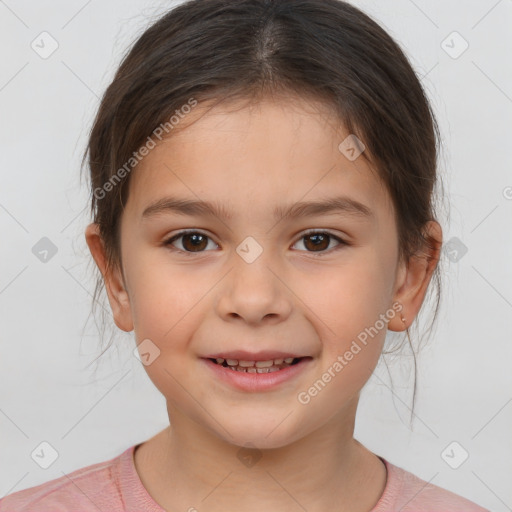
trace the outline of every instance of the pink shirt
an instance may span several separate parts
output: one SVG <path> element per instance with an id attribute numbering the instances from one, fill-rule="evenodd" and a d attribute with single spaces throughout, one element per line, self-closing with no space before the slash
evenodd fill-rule
<path id="1" fill-rule="evenodd" d="M 119 512 L 123 511 L 136 512 L 166 512 L 152 498 L 145 489 L 136 471 L 133 456 L 135 444 L 113 459 L 85 467 L 61 477 L 39 485 L 10 494 L 0 500 L 0 512 Z M 387 468 L 387 481 L 384 492 L 376 505 L 370 512 L 490 512 L 476 504 L 451 492 L 422 480 L 411 473 L 390 463 L 381 457 Z"/>

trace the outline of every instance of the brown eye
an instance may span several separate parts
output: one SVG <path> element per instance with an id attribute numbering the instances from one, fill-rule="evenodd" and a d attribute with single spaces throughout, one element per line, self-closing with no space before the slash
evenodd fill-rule
<path id="1" fill-rule="evenodd" d="M 168 240 L 165 243 L 166 246 L 170 245 L 174 246 L 178 250 L 189 253 L 194 252 L 204 252 L 204 250 L 208 245 L 209 237 L 203 233 L 192 231 L 187 232 L 183 232 L 179 233 Z M 180 240 L 182 248 L 174 244 L 174 242 Z"/>
<path id="2" fill-rule="evenodd" d="M 196 231 L 182 231 L 163 243 L 166 246 L 172 246 L 172 249 L 188 254 L 195 253 L 205 252 L 210 242 L 217 246 L 207 235 Z M 307 233 L 302 236 L 299 242 L 303 241 L 306 251 L 316 253 L 320 256 L 324 253 L 330 252 L 329 249 L 335 250 L 340 247 L 348 244 L 338 237 L 330 233 L 326 232 L 317 231 Z M 338 244 L 331 248 L 332 241 L 336 241 Z M 181 248 L 177 243 L 181 238 Z"/>
<path id="3" fill-rule="evenodd" d="M 305 243 L 305 247 L 314 251 L 320 250 L 324 250 L 328 248 L 330 239 L 329 235 L 323 234 L 314 234 L 312 235 L 308 235 L 304 237 L 304 240 L 308 241 L 309 239 L 310 243 Z"/>
<path id="4" fill-rule="evenodd" d="M 183 245 L 186 250 L 195 251 L 200 251 L 207 246 L 207 237 L 201 234 L 187 234 L 183 236 Z"/>
<path id="5" fill-rule="evenodd" d="M 328 232 L 316 231 L 305 233 L 297 243 L 302 242 L 307 252 L 312 252 L 319 253 L 318 256 L 329 251 L 327 250 L 332 248 L 334 250 L 344 245 L 349 245 L 338 237 Z M 336 241 L 338 243 L 334 247 L 330 246 L 332 241 Z"/>

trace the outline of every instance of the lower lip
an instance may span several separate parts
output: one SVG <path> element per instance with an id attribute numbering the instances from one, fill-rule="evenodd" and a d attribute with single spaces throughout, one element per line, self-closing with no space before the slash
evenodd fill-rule
<path id="1" fill-rule="evenodd" d="M 273 389 L 283 383 L 292 379 L 303 371 L 311 362 L 312 358 L 302 358 L 299 362 L 294 365 L 288 366 L 278 371 L 269 373 L 250 373 L 237 371 L 213 362 L 208 359 L 202 359 L 206 364 L 215 374 L 219 379 L 242 391 L 253 392 L 259 392 Z"/>

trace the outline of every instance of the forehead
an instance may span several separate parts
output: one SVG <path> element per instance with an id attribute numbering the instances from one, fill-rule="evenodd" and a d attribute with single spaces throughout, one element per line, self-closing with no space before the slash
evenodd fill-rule
<path id="1" fill-rule="evenodd" d="M 192 199 L 211 200 L 225 204 L 227 212 L 251 205 L 260 213 L 265 209 L 273 210 L 285 202 L 331 197 L 343 193 L 362 203 L 371 204 L 373 209 L 389 210 L 391 206 L 382 182 L 363 155 L 351 161 L 338 146 L 351 135 L 327 104 L 294 97 L 285 99 L 267 99 L 254 103 L 237 101 L 212 107 L 209 103 L 200 104 L 180 121 L 178 129 L 151 150 L 132 172 L 130 191 L 127 208 L 139 214 L 151 203 L 166 195 L 181 196 Z"/>

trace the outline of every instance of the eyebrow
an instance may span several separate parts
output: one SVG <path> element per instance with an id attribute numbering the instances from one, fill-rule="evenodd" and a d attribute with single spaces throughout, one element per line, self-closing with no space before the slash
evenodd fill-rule
<path id="1" fill-rule="evenodd" d="M 286 217 L 296 218 L 319 215 L 334 214 L 343 214 L 364 219 L 374 218 L 374 213 L 369 207 L 354 199 L 344 196 L 338 196 L 321 201 L 299 202 L 289 205 L 276 207 L 273 212 L 275 220 L 279 221 Z M 142 213 L 143 219 L 167 213 L 172 213 L 191 216 L 214 216 L 224 220 L 233 219 L 233 214 L 224 207 L 221 203 L 172 197 L 165 197 L 150 204 Z"/>

